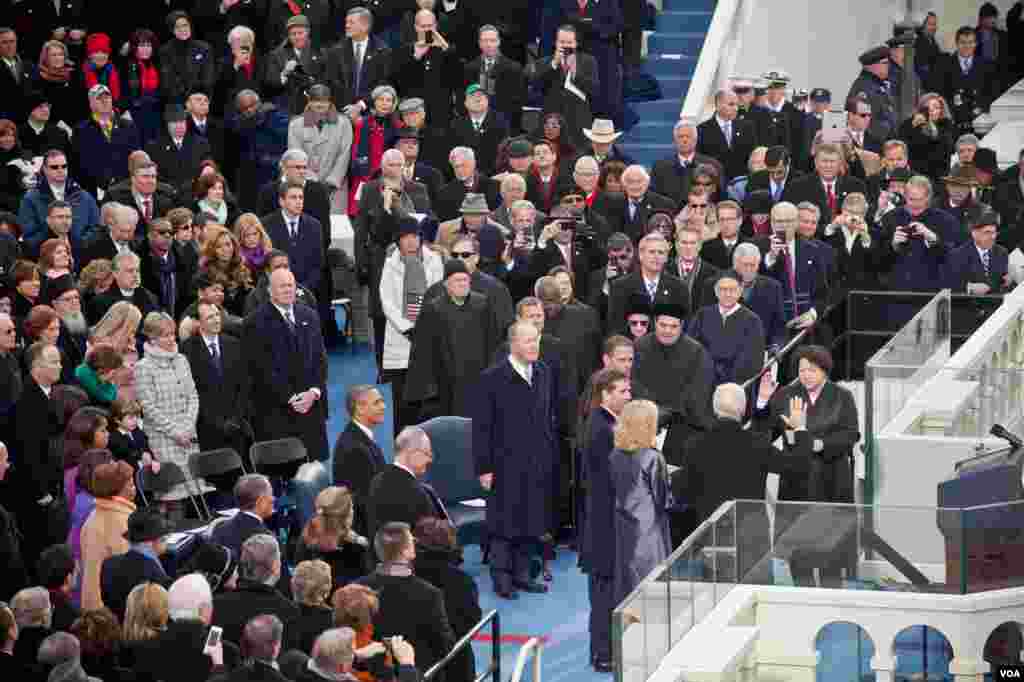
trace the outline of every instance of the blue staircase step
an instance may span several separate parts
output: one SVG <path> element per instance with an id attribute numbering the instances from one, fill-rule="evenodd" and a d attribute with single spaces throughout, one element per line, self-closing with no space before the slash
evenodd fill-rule
<path id="1" fill-rule="evenodd" d="M 656 28 L 657 32 L 706 32 L 710 25 L 713 13 L 708 11 L 664 11 L 657 15 Z"/>
<path id="2" fill-rule="evenodd" d="M 682 107 L 682 100 L 679 98 L 665 98 L 653 101 L 632 103 L 631 105 L 639 117 L 641 121 L 661 120 L 671 122 L 673 125 L 679 118 Z"/>
<path id="3" fill-rule="evenodd" d="M 646 120 L 641 117 L 640 121 L 634 126 L 629 131 L 623 138 L 630 143 L 663 143 L 672 139 L 672 129 L 677 119 L 664 119 Z"/>
<path id="4" fill-rule="evenodd" d="M 675 97 L 680 98 L 684 96 L 688 90 L 691 79 L 691 75 L 672 75 L 671 76 L 661 75 L 657 77 L 663 97 L 671 98 Z"/>
<path id="5" fill-rule="evenodd" d="M 667 57 L 662 54 L 648 54 L 643 67 L 646 72 L 659 79 L 663 76 L 682 75 L 691 75 L 696 66 L 698 58 L 696 55 L 683 55 Z"/>
<path id="6" fill-rule="evenodd" d="M 663 0 L 662 7 L 662 12 L 677 11 L 702 11 L 713 12 L 717 4 L 717 0 Z"/>
<path id="7" fill-rule="evenodd" d="M 689 55 L 698 56 L 705 40 L 705 32 L 683 32 L 675 33 L 658 31 L 650 35 L 648 39 L 648 53 L 659 53 Z"/>

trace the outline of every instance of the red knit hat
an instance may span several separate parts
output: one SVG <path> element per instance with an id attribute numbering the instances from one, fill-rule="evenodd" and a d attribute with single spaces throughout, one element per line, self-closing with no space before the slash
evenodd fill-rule
<path id="1" fill-rule="evenodd" d="M 86 42 L 86 56 L 88 57 L 97 52 L 103 52 L 109 55 L 112 53 L 111 40 L 107 34 L 103 33 L 93 33 L 88 36 Z"/>

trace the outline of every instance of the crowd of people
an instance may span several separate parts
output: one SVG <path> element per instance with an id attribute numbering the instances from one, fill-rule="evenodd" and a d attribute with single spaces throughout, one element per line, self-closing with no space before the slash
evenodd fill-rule
<path id="1" fill-rule="evenodd" d="M 462 571 L 455 527 L 443 501 L 423 479 L 435 455 L 429 435 L 417 425 L 435 416 L 471 417 L 473 472 L 487 498 L 486 557 L 498 597 L 549 591 L 555 547 L 573 539 L 590 580 L 592 666 L 611 671 L 610 611 L 723 500 L 762 497 L 768 472 L 781 474 L 780 499 L 854 502 L 853 449 L 859 438 L 857 407 L 850 392 L 830 380 L 833 309 L 854 289 L 997 295 L 1014 287 L 1009 254 L 1020 247 L 1024 186 L 1019 164 L 1004 171 L 972 130 L 973 120 L 1022 75 L 1021 2 L 1010 11 L 1004 31 L 990 2 L 980 8 L 978 26 L 956 30 L 956 53 L 946 55 L 935 40 L 939 17 L 866 52 L 842 106 L 844 125 L 825 125 L 833 97 L 823 88 L 793 94 L 784 71 L 732 80 L 715 94 L 713 116 L 674 125 L 674 152 L 649 169 L 633 162 L 622 136 L 621 74 L 638 64 L 644 3 L 623 0 L 510 3 L 214 0 L 131 4 L 102 22 L 95 2 L 23 0 L 6 4 L 0 38 L 0 441 L 0 619 L 0 666 L 27 680 L 167 680 L 170 670 L 183 679 L 414 680 L 442 658 L 480 617 L 476 583 Z M 307 459 L 333 463 L 332 482 L 287 545 L 271 532 L 276 486 L 262 475 L 190 477 L 198 454 L 282 438 L 297 438 Z M 365 286 L 379 383 L 391 385 L 396 455 L 389 465 L 376 438 L 387 411 L 383 393 L 370 383 L 343 387 L 350 423 L 330 447 L 327 348 L 341 339 L 331 306 L 334 295 L 358 296 Z M 164 539 L 201 495 L 241 509 L 184 557 L 170 550 Z M 354 228 L 353 258 L 331 249 L 331 226 L 346 215 Z M 466 647 L 442 672 L 452 682 L 474 680 L 472 651 Z M 778 371 L 763 372 L 764 359 L 802 332 L 802 342 Z M 178 469 L 181 481 L 152 495 L 145 482 Z M 910 44 L 915 45 L 914 69 L 902 68 Z M 780 435 L 788 457 L 766 445 Z M 339 289 L 349 270 L 359 289 Z M 918 106 L 901 110 L 908 89 Z"/>

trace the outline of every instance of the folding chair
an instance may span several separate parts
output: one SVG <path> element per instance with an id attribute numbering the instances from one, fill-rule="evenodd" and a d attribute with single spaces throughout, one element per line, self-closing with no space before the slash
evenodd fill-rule
<path id="1" fill-rule="evenodd" d="M 257 442 L 250 447 L 250 457 L 255 472 L 270 476 L 280 476 L 281 469 L 288 465 L 295 464 L 296 471 L 300 464 L 308 461 L 307 451 L 302 441 L 297 438 L 285 438 L 274 440 Z"/>
<path id="2" fill-rule="evenodd" d="M 485 544 L 486 508 L 472 507 L 459 503 L 473 499 L 486 499 L 487 493 L 481 486 L 476 475 L 472 452 L 472 419 L 454 416 L 440 416 L 419 424 L 430 437 L 434 458 L 425 478 L 444 503 L 455 527 L 460 545 Z"/>
<path id="3" fill-rule="evenodd" d="M 222 448 L 214 450 L 192 454 L 189 458 L 189 469 L 193 480 L 226 474 L 232 472 L 239 471 L 244 475 L 246 471 L 242 459 L 234 449 L 228 448 Z M 213 515 L 204 495 L 199 497 L 206 514 L 204 518 L 208 519 Z"/>
<path id="4" fill-rule="evenodd" d="M 149 467 L 140 467 L 137 476 L 137 489 L 144 505 L 151 506 L 152 503 L 148 496 L 167 492 L 179 485 L 185 485 L 186 489 L 194 482 L 186 476 L 183 470 L 173 462 L 161 462 L 160 471 L 154 474 Z M 201 510 L 195 499 L 195 495 L 190 490 L 189 498 L 199 518 L 204 518 Z"/>

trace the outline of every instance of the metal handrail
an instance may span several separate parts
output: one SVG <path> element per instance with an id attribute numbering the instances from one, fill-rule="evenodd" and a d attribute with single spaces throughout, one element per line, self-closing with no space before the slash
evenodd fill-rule
<path id="1" fill-rule="evenodd" d="M 500 682 L 500 617 L 497 610 L 491 610 L 468 632 L 457 642 L 444 658 L 433 665 L 423 676 L 423 680 L 428 681 L 434 678 L 443 667 L 452 661 L 461 650 L 471 645 L 473 639 L 489 622 L 491 626 L 492 650 L 491 661 L 486 670 L 475 677 L 474 682 L 482 682 L 488 675 L 492 675 L 492 682 Z"/>
<path id="2" fill-rule="evenodd" d="M 532 653 L 533 670 L 532 682 L 540 682 L 541 678 L 541 660 L 543 648 L 543 642 L 540 638 L 532 637 L 522 646 L 516 660 L 515 667 L 510 682 L 519 682 L 528 659 Z"/>
<path id="3" fill-rule="evenodd" d="M 807 334 L 816 326 L 813 324 L 803 329 L 784 346 L 773 354 L 765 363 L 763 367 L 752 377 L 742 384 L 742 388 L 745 390 L 759 380 L 774 365 L 780 361 L 786 355 L 798 344 L 802 341 Z"/>

